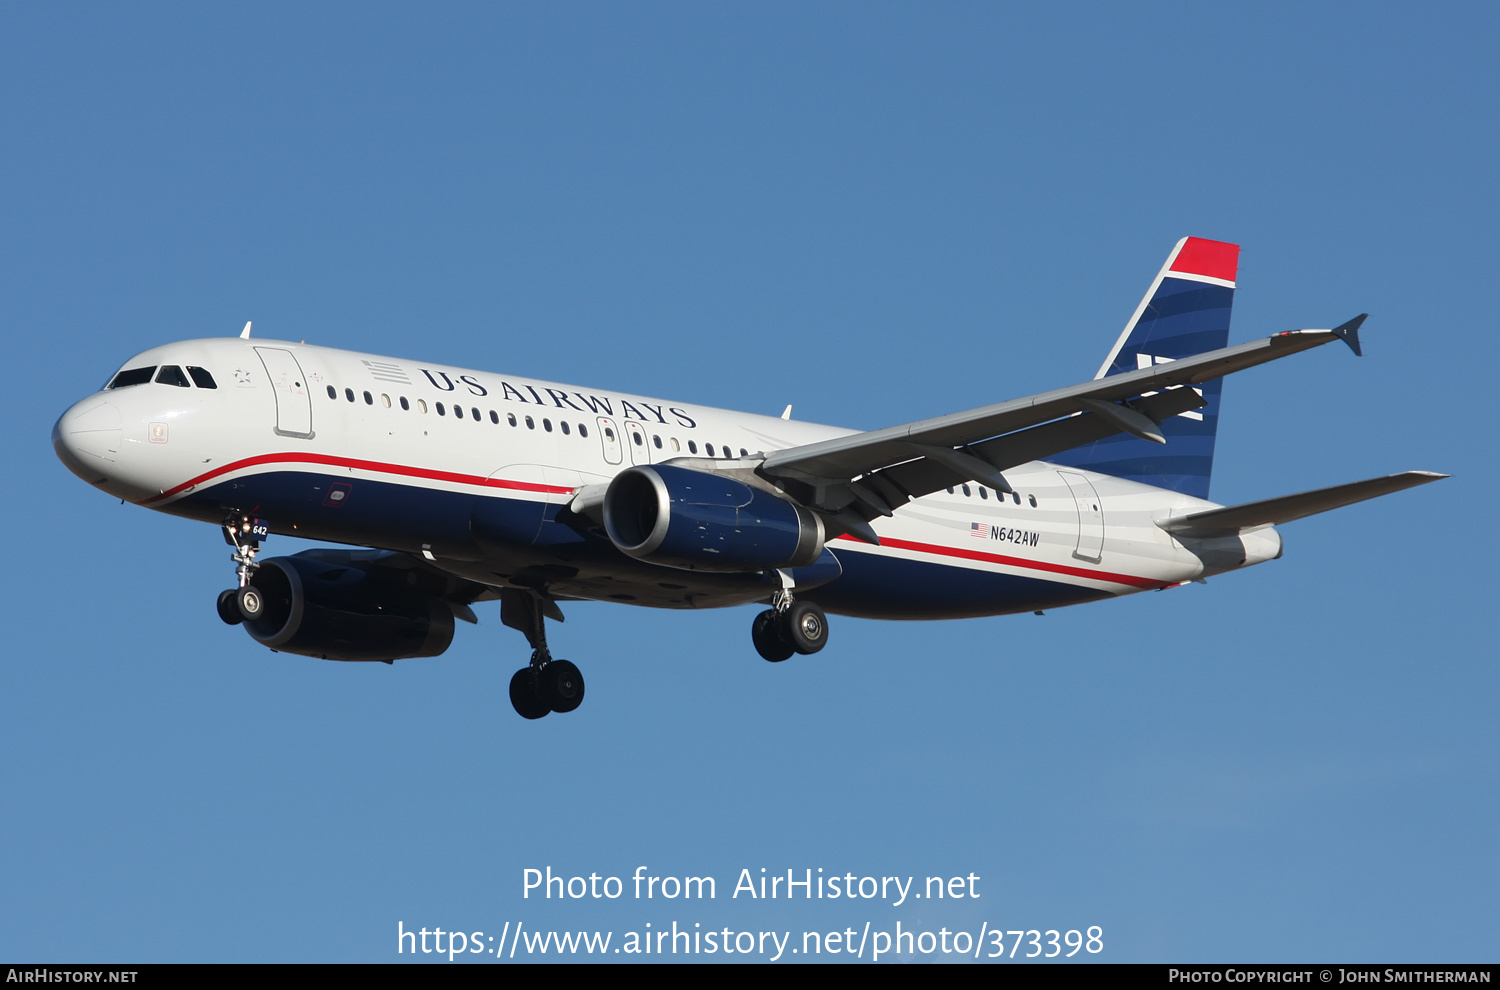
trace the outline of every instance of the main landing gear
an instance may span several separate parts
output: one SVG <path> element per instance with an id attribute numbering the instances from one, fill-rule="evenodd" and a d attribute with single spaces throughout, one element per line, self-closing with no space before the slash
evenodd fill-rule
<path id="1" fill-rule="evenodd" d="M 818 652 L 826 645 L 828 638 L 828 623 L 824 611 L 814 603 L 805 601 L 793 601 L 790 589 L 782 589 L 772 597 L 772 608 L 757 615 L 752 626 L 752 640 L 757 651 L 768 662 L 782 662 L 797 653 L 808 655 Z"/>
<path id="2" fill-rule="evenodd" d="M 254 621 L 264 614 L 266 605 L 263 593 L 249 584 L 251 575 L 258 566 L 255 562 L 261 543 L 269 534 L 269 526 L 264 520 L 243 515 L 231 515 L 222 524 L 226 542 L 236 549 L 230 560 L 235 561 L 238 587 L 220 592 L 217 602 L 218 615 L 226 624 L 235 625 L 245 621 Z"/>
<path id="3" fill-rule="evenodd" d="M 566 660 L 553 660 L 547 647 L 544 622 L 549 608 L 556 613 L 556 606 L 536 593 L 508 589 L 502 593 L 501 623 L 523 632 L 533 649 L 530 665 L 515 672 L 511 679 L 509 689 L 511 702 L 518 714 L 527 719 L 539 719 L 552 712 L 564 713 L 573 711 L 581 704 L 585 691 L 584 680 L 577 666 Z"/>

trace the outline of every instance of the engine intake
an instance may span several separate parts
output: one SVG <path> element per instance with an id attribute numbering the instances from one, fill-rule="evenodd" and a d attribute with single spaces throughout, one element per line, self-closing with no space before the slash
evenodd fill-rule
<path id="1" fill-rule="evenodd" d="M 438 656 L 450 645 L 454 630 L 453 611 L 445 602 L 400 585 L 384 576 L 353 566 L 298 556 L 272 558 L 261 562 L 250 581 L 264 596 L 266 608 L 262 616 L 243 625 L 255 641 L 278 651 L 331 660 L 352 661 L 387 661 L 406 658 Z"/>
<path id="2" fill-rule="evenodd" d="M 807 566 L 819 558 L 825 538 L 822 522 L 814 513 L 768 491 L 722 476 L 670 465 L 635 466 L 618 474 L 609 485 L 604 502 L 605 529 L 614 545 L 627 555 L 652 563 L 684 569 L 732 572 L 747 572 Z"/>

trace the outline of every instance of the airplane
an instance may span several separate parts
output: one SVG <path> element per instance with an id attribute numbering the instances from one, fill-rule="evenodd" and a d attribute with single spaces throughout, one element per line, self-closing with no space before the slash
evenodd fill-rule
<path id="1" fill-rule="evenodd" d="M 1340 339 L 1358 356 L 1364 314 L 1332 329 L 1298 329 L 1235 345 L 1227 344 L 1239 246 L 1190 236 L 1175 245 L 1093 380 L 967 411 L 862 433 L 769 416 L 251 336 L 190 340 L 144 350 L 58 419 L 51 436 L 57 455 L 73 473 L 113 497 L 222 528 L 238 583 L 218 596 L 219 616 L 272 650 L 338 661 L 384 661 L 440 655 L 452 642 L 456 620 L 477 622 L 473 604 L 499 599 L 502 623 L 525 635 L 533 654 L 509 682 L 512 705 L 527 720 L 577 709 L 586 689 L 578 666 L 550 655 L 545 623 L 564 619 L 559 603 L 589 600 L 682 610 L 765 604 L 752 623 L 752 645 L 769 662 L 819 652 L 829 641 L 828 613 L 880 619 L 942 619 L 1031 612 L 1177 586 L 1281 557 L 1276 525 L 1447 477 L 1417 470 L 1227 507 L 1207 500 L 1224 376 Z M 273 533 L 344 544 L 258 561 L 261 544 Z"/>

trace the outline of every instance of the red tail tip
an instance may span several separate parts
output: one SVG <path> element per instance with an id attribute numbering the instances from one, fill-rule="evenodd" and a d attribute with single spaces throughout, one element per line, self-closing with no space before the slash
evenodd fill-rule
<path id="1" fill-rule="evenodd" d="M 1193 237 L 1189 237 L 1183 245 L 1169 271 L 1181 274 L 1196 275 L 1232 282 L 1236 281 L 1239 245 Z"/>

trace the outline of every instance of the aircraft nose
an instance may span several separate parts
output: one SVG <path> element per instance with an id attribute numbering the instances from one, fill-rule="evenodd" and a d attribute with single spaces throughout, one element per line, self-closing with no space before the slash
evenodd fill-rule
<path id="1" fill-rule="evenodd" d="M 113 467 L 121 447 L 122 419 L 118 407 L 102 397 L 92 397 L 74 405 L 59 418 L 52 432 L 53 449 L 68 469 L 85 480 L 92 482 L 99 478 L 100 473 Z"/>

